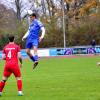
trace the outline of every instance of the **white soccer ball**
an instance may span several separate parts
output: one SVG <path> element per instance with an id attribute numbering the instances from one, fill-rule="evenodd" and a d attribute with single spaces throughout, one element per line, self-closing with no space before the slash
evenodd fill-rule
<path id="1" fill-rule="evenodd" d="M 100 66 L 100 62 L 99 63 L 98 61 L 97 66 Z"/>
<path id="2" fill-rule="evenodd" d="M 27 12 L 30 16 L 31 14 L 32 16 L 33 12 L 32 10 L 28 10 Z"/>

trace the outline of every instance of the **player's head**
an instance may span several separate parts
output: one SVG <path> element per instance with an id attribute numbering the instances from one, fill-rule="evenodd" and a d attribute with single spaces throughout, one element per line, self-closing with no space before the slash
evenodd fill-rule
<path id="1" fill-rule="evenodd" d="M 9 35 L 8 40 L 9 38 L 9 42 L 14 42 L 14 35 Z"/>
<path id="2" fill-rule="evenodd" d="M 35 13 L 31 13 L 33 14 L 30 14 L 30 19 L 31 21 L 35 19 L 37 17 Z"/>

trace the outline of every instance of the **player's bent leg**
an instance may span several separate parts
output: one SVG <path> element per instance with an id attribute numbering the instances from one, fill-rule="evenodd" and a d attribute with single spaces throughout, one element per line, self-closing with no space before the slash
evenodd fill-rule
<path id="1" fill-rule="evenodd" d="M 31 53 L 29 48 L 27 48 L 26 51 L 27 54 L 34 63 L 35 60 L 32 54 Z"/>
<path id="2" fill-rule="evenodd" d="M 28 48 L 27 47 L 26 52 L 28 55 L 29 56 L 31 56 L 30 49 Z"/>
<path id="3" fill-rule="evenodd" d="M 34 60 L 35 58 L 33 69 L 38 65 L 38 55 L 37 50 L 37 46 L 35 46 L 33 47 L 34 51 Z"/>
<path id="4" fill-rule="evenodd" d="M 18 96 L 23 96 L 22 87 L 22 79 L 20 77 L 16 77 L 18 90 Z"/>

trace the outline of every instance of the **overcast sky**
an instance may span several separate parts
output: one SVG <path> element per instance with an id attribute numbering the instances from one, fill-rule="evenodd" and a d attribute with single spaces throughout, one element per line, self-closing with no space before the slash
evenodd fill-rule
<path id="1" fill-rule="evenodd" d="M 11 8 L 15 10 L 13 11 L 16 11 L 16 7 L 14 3 L 15 0 L 0 0 L 0 3 L 6 5 L 8 9 L 9 8 L 10 9 Z M 26 13 L 29 8 L 30 10 L 30 5 L 28 1 L 29 0 L 21 0 L 23 1 L 22 5 L 25 7 L 23 7 L 22 16 Z"/>
<path id="2" fill-rule="evenodd" d="M 13 8 L 15 11 L 15 7 L 14 2 L 16 0 L 0 0 L 0 3 L 5 5 L 9 8 Z M 23 4 L 25 9 L 29 9 L 30 8 L 30 4 L 29 4 L 28 0 L 22 0 L 22 4 Z"/>

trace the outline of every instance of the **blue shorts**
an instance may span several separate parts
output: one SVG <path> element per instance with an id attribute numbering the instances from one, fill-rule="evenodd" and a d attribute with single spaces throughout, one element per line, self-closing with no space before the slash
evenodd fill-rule
<path id="1" fill-rule="evenodd" d="M 31 41 L 26 41 L 26 48 L 29 48 L 30 49 L 35 46 L 38 47 L 38 39 L 34 39 Z"/>

